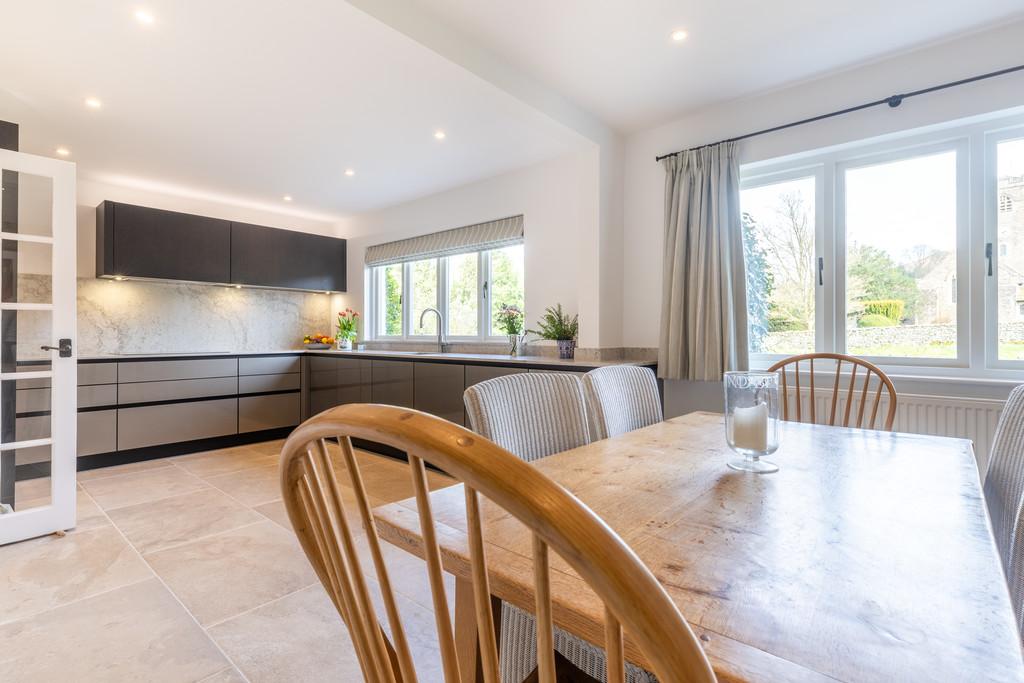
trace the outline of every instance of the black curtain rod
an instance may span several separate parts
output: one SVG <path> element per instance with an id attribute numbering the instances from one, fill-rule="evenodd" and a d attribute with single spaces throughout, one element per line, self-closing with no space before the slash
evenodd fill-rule
<path id="1" fill-rule="evenodd" d="M 1003 75 L 1019 71 L 1024 71 L 1024 64 L 1007 68 L 906 93 L 894 95 L 881 99 L 816 116 L 738 136 L 700 146 L 662 155 L 656 157 L 657 162 L 669 157 L 724 143 L 738 141 L 822 120 L 858 111 L 885 104 L 892 108 L 900 106 L 905 99 Z"/>

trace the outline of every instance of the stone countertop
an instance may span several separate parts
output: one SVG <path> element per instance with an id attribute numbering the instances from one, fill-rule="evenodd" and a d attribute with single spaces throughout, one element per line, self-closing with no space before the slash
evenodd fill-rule
<path id="1" fill-rule="evenodd" d="M 616 365 L 636 365 L 654 367 L 656 361 L 596 360 L 563 360 L 556 357 L 542 356 L 512 356 L 504 354 L 460 353 L 456 352 L 448 353 L 385 350 L 341 351 L 334 349 L 313 349 L 299 348 L 293 349 L 244 352 L 222 351 L 112 354 L 79 356 L 77 360 L 89 362 L 151 360 L 169 360 L 195 358 L 282 355 L 323 355 L 354 358 L 461 362 L 479 364 L 509 365 L 527 367 L 557 367 L 585 369 Z"/>

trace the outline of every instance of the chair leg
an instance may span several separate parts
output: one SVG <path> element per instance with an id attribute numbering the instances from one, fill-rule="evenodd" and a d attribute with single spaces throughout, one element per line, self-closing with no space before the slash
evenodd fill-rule
<path id="1" fill-rule="evenodd" d="M 459 662 L 460 672 L 474 672 L 471 678 L 466 678 L 477 683 L 483 683 L 483 669 L 480 651 L 472 582 L 468 579 L 456 578 L 455 599 L 455 639 Z M 501 599 L 491 596 L 491 606 L 494 617 L 495 640 L 500 651 Z"/>

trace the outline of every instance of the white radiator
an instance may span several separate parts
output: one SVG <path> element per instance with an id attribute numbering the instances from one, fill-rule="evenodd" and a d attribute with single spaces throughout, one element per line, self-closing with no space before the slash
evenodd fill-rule
<path id="1" fill-rule="evenodd" d="M 900 432 L 967 438 L 973 441 L 975 454 L 980 472 L 984 474 L 995 429 L 1004 401 L 998 400 L 909 394 L 899 393 L 894 430 Z M 831 410 L 831 388 L 819 387 L 815 397 L 817 423 L 827 423 Z M 842 392 L 836 405 L 836 424 L 842 424 L 845 413 L 846 395 Z M 859 390 L 854 392 L 850 418 L 850 426 L 856 426 L 859 402 Z M 880 427 L 889 404 L 884 397 L 878 409 L 875 425 Z M 805 387 L 803 394 L 802 413 L 803 421 L 809 421 L 809 398 Z M 864 420 L 865 426 L 869 418 L 874 396 L 872 389 L 868 394 Z M 791 392 L 790 405 L 790 418 L 795 420 L 795 399 Z"/>

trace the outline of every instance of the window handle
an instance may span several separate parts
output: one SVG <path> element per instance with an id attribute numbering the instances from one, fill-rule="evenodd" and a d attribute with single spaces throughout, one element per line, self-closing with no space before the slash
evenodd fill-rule
<path id="1" fill-rule="evenodd" d="M 987 242 L 985 248 L 985 256 L 987 260 L 987 276 L 991 277 L 993 274 L 993 245 L 991 242 Z"/>
<path id="2" fill-rule="evenodd" d="M 824 268 L 823 257 L 818 257 L 818 282 L 819 286 L 823 286 L 823 270 Z"/>
<path id="3" fill-rule="evenodd" d="M 488 286 L 489 284 L 486 280 L 483 284 L 483 299 L 486 300 L 488 299 Z"/>

